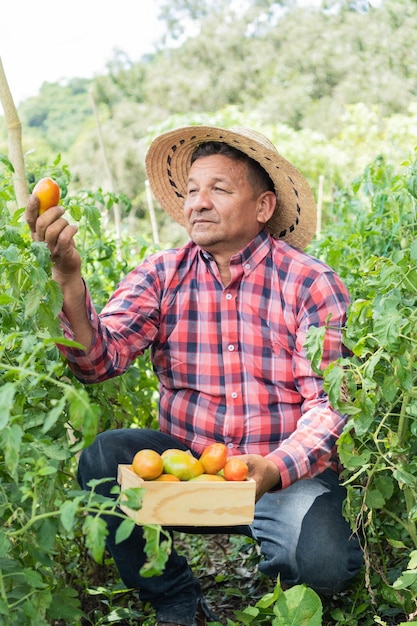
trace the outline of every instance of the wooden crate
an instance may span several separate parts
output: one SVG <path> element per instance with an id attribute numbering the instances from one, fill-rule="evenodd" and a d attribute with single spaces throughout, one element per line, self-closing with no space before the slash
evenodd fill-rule
<path id="1" fill-rule="evenodd" d="M 138 511 L 134 511 L 122 504 L 121 508 L 130 517 L 140 524 L 159 524 L 167 526 L 228 526 L 250 524 L 254 518 L 255 495 L 256 483 L 252 480 L 241 481 L 209 482 L 188 481 L 176 482 L 162 482 L 144 481 L 132 471 L 130 465 L 119 465 L 118 472 L 118 481 L 121 486 L 122 491 L 132 487 L 143 487 L 145 491 L 142 503 L 142 508 Z"/>

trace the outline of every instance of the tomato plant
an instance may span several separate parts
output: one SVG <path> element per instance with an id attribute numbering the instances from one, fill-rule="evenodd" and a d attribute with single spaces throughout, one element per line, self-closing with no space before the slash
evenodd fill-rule
<path id="1" fill-rule="evenodd" d="M 335 205 L 335 213 L 338 217 L 331 232 L 316 245 L 315 252 L 328 259 L 349 286 L 352 296 L 344 337 L 345 344 L 350 348 L 352 356 L 330 365 L 324 372 L 325 388 L 334 407 L 348 415 L 349 419 L 338 443 L 348 494 L 346 513 L 361 537 L 365 553 L 367 588 L 371 598 L 382 613 L 388 604 L 391 614 L 408 615 L 416 612 L 417 580 L 416 558 L 417 548 L 417 228 L 416 212 L 417 192 L 417 163 L 412 161 L 403 164 L 398 173 L 385 165 L 382 159 L 377 159 L 351 187 L 339 195 Z M 314 365 L 319 370 L 323 329 L 311 329 L 307 349 Z"/>
<path id="2" fill-rule="evenodd" d="M 126 376 L 115 382 L 86 388 L 74 379 L 56 347 L 57 342 L 65 342 L 57 317 L 62 305 L 62 295 L 58 286 L 51 278 L 49 254 L 45 245 L 32 241 L 21 211 L 12 212 L 13 201 L 12 168 L 6 157 L 0 157 L 0 270 L 2 281 L 0 300 L 0 515 L 0 622 L 6 626 L 25 624 L 42 626 L 61 618 L 70 623 L 80 622 L 83 612 L 79 597 L 90 582 L 73 573 L 88 570 L 87 554 L 98 562 L 103 560 L 106 530 L 102 514 L 118 515 L 117 500 L 99 498 L 94 484 L 91 492 L 80 492 L 76 479 L 77 454 L 83 446 L 91 442 L 99 429 L 133 423 L 151 425 L 155 419 L 157 388 L 148 359 L 139 360 Z M 100 228 L 100 209 L 115 198 L 92 192 L 84 198 L 62 197 L 70 213 L 82 222 L 84 234 L 79 246 L 85 260 L 86 281 L 91 277 L 91 289 L 99 307 L 124 267 L 118 260 L 114 239 L 103 235 Z M 147 528 L 149 543 L 148 570 L 160 571 L 169 548 L 169 538 L 159 550 L 160 530 Z M 54 176 L 66 191 L 70 173 L 56 161 Z M 132 508 L 140 506 L 140 494 L 132 492 L 130 496 Z M 131 531 L 127 521 L 121 527 L 119 540 Z M 146 247 L 137 248 L 138 259 Z"/>

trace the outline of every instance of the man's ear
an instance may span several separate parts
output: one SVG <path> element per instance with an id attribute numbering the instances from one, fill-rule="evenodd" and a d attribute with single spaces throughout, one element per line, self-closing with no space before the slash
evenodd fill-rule
<path id="1" fill-rule="evenodd" d="M 277 201 L 276 195 L 271 191 L 266 191 L 259 195 L 258 201 L 257 216 L 257 221 L 260 223 L 265 224 L 269 221 L 273 214 L 275 210 Z"/>

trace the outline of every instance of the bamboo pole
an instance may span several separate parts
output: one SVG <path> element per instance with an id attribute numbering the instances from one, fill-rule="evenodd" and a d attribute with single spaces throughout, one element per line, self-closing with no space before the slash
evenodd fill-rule
<path id="1" fill-rule="evenodd" d="M 318 199 L 317 202 L 317 215 L 316 236 L 318 240 L 321 236 L 322 216 L 323 193 L 324 181 L 324 175 L 320 175 L 319 178 Z"/>
<path id="2" fill-rule="evenodd" d="M 115 192 L 113 177 L 110 166 L 108 161 L 102 133 L 101 125 L 93 92 L 91 89 L 90 94 L 97 133 L 101 153 L 106 174 L 111 192 Z M 121 225 L 120 208 L 118 204 L 114 202 L 113 208 L 117 254 L 119 261 L 121 258 Z"/>
<path id="3" fill-rule="evenodd" d="M 0 56 L 0 99 L 4 111 L 8 134 L 8 157 L 14 169 L 13 177 L 15 194 L 18 209 L 26 206 L 29 194 L 22 148 L 21 135 L 21 125 L 8 83 L 3 66 L 2 61 Z"/>
<path id="4" fill-rule="evenodd" d="M 160 241 L 159 238 L 158 227 L 155 213 L 154 208 L 150 184 L 148 180 L 146 180 L 145 183 L 146 194 L 148 209 L 150 216 L 151 223 L 153 235 L 153 239 L 155 244 L 159 245 Z"/>

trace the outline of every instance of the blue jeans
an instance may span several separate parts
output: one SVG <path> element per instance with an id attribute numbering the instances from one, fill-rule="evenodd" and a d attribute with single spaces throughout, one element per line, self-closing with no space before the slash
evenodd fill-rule
<path id="1" fill-rule="evenodd" d="M 315 478 L 302 480 L 283 490 L 267 493 L 256 503 L 254 522 L 249 526 L 202 528 L 191 527 L 169 529 L 193 533 L 218 533 L 241 534 L 252 538 L 259 544 L 263 558 L 259 565 L 259 570 L 274 579 L 279 575 L 282 582 L 290 586 L 305 583 L 319 593 L 330 593 L 343 590 L 360 570 L 363 563 L 362 551 L 342 513 L 342 505 L 346 493 L 334 471 L 328 470 Z M 199 582 L 194 576 L 185 558 L 172 550 L 162 576 L 143 578 L 138 574 L 145 561 L 143 532 L 139 524 L 128 539 L 116 546 L 115 535 L 120 520 L 107 515 L 108 531 L 107 547 L 114 560 L 124 584 L 128 587 L 138 589 L 141 600 L 150 602 L 159 620 L 192 626 L 198 603 L 202 602 L 207 614 Z M 87 484 L 91 479 L 114 477 L 114 482 L 106 482 L 97 489 L 103 495 L 111 497 L 110 490 L 116 482 L 118 464 L 129 464 L 138 450 L 150 447 L 160 453 L 169 448 L 188 449 L 174 438 L 158 431 L 143 429 L 120 429 L 100 433 L 91 446 L 83 451 L 80 458 L 78 479 L 82 489 L 88 489 Z"/>

